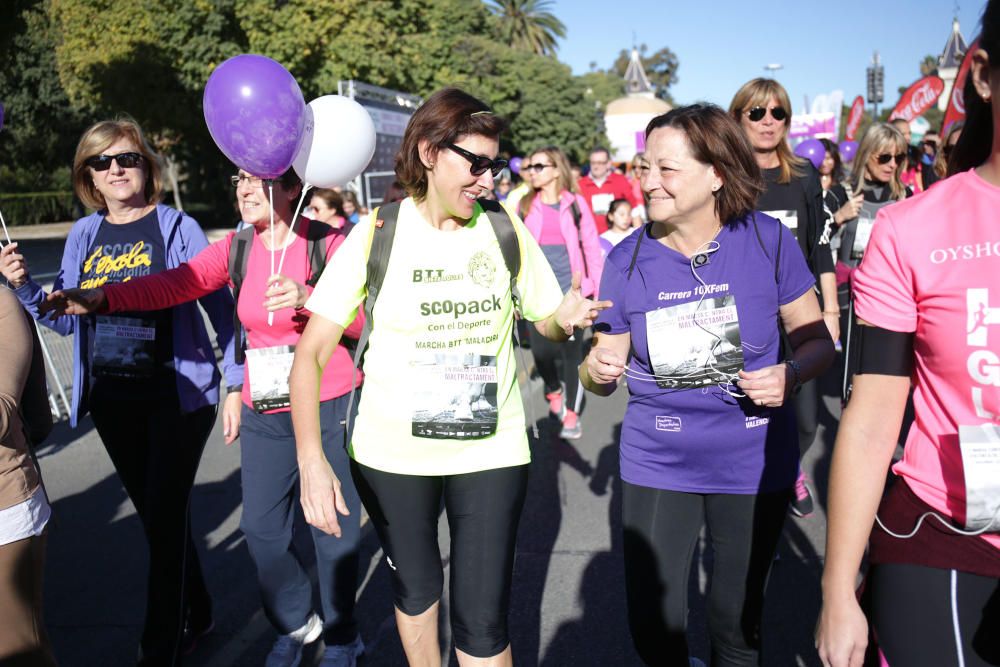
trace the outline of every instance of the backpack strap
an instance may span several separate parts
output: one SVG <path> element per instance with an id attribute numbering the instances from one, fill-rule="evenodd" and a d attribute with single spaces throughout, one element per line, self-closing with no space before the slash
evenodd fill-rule
<path id="1" fill-rule="evenodd" d="M 649 222 L 643 228 L 639 234 L 634 248 L 628 269 L 626 281 L 630 280 L 635 268 L 641 242 L 649 231 L 649 225 L 653 224 Z"/>
<path id="2" fill-rule="evenodd" d="M 571 213 L 576 229 L 581 257 L 583 261 L 584 277 L 589 277 L 589 269 L 583 246 L 580 222 L 582 215 L 575 197 L 571 205 Z"/>
<path id="3" fill-rule="evenodd" d="M 307 228 L 307 252 L 310 262 L 310 275 L 305 284 L 311 287 L 315 287 L 321 276 L 326 266 L 329 243 L 328 239 L 334 232 L 333 228 L 319 221 L 309 220 Z"/>
<path id="4" fill-rule="evenodd" d="M 779 312 L 777 322 L 782 360 L 790 358 L 793 350 L 789 337 L 783 325 Z M 783 233 L 780 222 L 779 222 L 777 243 L 774 261 L 774 279 L 776 287 L 780 287 L 780 279 L 779 274 Z M 765 256 L 770 257 L 765 245 L 758 226 L 756 222 L 756 211 L 752 211 L 751 215 L 751 219 L 755 234 Z"/>
<path id="5" fill-rule="evenodd" d="M 369 339 L 373 328 L 373 316 L 374 306 L 384 280 L 393 243 L 399 210 L 399 202 L 393 202 L 373 210 L 374 222 L 369 233 L 365 284 L 366 294 L 363 306 L 365 321 L 354 351 L 351 390 L 348 403 L 344 434 L 345 440 L 345 447 L 349 446 L 349 441 L 357 381 L 357 372 L 367 348 Z"/>
<path id="6" fill-rule="evenodd" d="M 235 362 L 242 365 L 245 361 L 246 333 L 238 317 L 238 304 L 240 291 L 246 274 L 250 251 L 253 242 L 254 232 L 253 226 L 248 225 L 235 234 L 232 238 L 230 247 L 228 269 L 228 273 L 233 286 L 233 318 L 234 332 L 238 337 L 234 347 L 235 357 Z"/>
<path id="7" fill-rule="evenodd" d="M 521 297 L 517 283 L 517 279 L 520 273 L 521 261 L 520 247 L 516 232 L 512 222 L 505 209 L 497 201 L 481 199 L 477 201 L 487 215 L 497 239 L 504 261 L 510 277 L 510 288 L 517 318 L 521 313 Z"/>

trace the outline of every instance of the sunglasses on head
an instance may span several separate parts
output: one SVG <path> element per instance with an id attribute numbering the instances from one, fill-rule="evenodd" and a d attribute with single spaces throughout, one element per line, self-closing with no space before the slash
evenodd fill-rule
<path id="1" fill-rule="evenodd" d="M 883 165 L 887 164 L 894 159 L 897 165 L 902 164 L 906 159 L 908 154 L 904 153 L 892 154 L 886 153 L 880 154 L 876 157 L 878 164 Z"/>
<path id="2" fill-rule="evenodd" d="M 470 162 L 470 171 L 473 176 L 480 176 L 489 170 L 494 177 L 498 176 L 508 164 L 508 160 L 499 158 L 493 159 L 470 152 L 452 143 L 446 143 L 445 146 Z"/>
<path id="3" fill-rule="evenodd" d="M 768 109 L 764 107 L 757 106 L 750 109 L 747 113 L 749 119 L 753 122 L 759 122 L 767 115 Z M 776 121 L 784 121 L 787 117 L 787 113 L 785 109 L 779 105 L 770 109 L 771 116 Z"/>
<path id="4" fill-rule="evenodd" d="M 532 164 L 522 165 L 521 169 L 525 171 L 531 172 L 540 173 L 545 169 L 549 167 L 555 167 L 551 164 L 537 163 Z"/>
<path id="5" fill-rule="evenodd" d="M 106 155 L 102 154 L 89 157 L 84 161 L 85 165 L 97 171 L 104 171 L 110 168 L 112 160 L 116 161 L 121 168 L 133 168 L 138 166 L 143 159 L 142 154 L 135 152 L 124 152 L 116 155 Z"/>

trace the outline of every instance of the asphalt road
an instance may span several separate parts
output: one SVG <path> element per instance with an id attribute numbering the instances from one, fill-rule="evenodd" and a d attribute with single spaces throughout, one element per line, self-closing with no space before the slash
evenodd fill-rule
<path id="1" fill-rule="evenodd" d="M 521 520 L 511 604 L 512 643 L 516 665 L 637 665 L 625 619 L 620 530 L 620 488 L 616 442 L 626 399 L 625 390 L 608 399 L 590 397 L 583 417 L 584 437 L 576 442 L 559 440 L 557 424 L 546 417 L 539 420 L 540 438 L 532 441 L 533 460 L 527 501 Z M 74 431 L 61 421 L 39 455 L 54 513 L 49 535 L 45 589 L 46 621 L 60 665 L 114 667 L 134 664 L 145 602 L 146 549 L 141 526 L 88 418 Z M 240 516 L 239 445 L 224 446 L 218 423 L 203 457 L 192 499 L 193 529 L 214 604 L 216 628 L 185 664 L 218 666 L 261 665 L 275 634 L 261 612 L 252 563 L 238 525 Z M 819 665 L 811 639 L 819 604 L 819 578 L 822 564 L 825 503 L 818 501 L 816 513 L 807 519 L 788 518 L 770 581 L 763 630 L 765 666 Z M 405 665 L 393 619 L 387 571 L 374 532 L 365 526 L 358 610 L 362 636 L 368 647 L 362 667 Z M 825 498 L 830 453 L 839 411 L 832 381 L 828 381 L 820 432 L 803 465 L 815 482 L 817 501 Z M 703 594 L 710 583 L 703 568 L 692 570 L 689 636 L 693 655 L 708 660 Z M 62 241 L 26 241 L 23 247 L 36 274 L 55 270 Z M 524 387 L 539 416 L 548 413 L 537 378 Z M 308 531 L 301 530 L 296 541 L 307 564 L 311 553 Z M 310 646 L 303 664 L 315 664 L 320 643 Z M 447 562 L 447 530 L 442 518 L 441 548 Z M 449 636 L 443 623 L 442 652 L 449 652 Z M 699 552 L 710 562 L 703 539 Z"/>

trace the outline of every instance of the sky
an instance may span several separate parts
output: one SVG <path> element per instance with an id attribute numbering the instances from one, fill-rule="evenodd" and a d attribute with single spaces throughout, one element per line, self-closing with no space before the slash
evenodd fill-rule
<path id="1" fill-rule="evenodd" d="M 773 75 L 787 88 L 796 114 L 804 111 L 804 99 L 842 89 L 848 105 L 856 95 L 865 95 L 866 68 L 877 49 L 885 69 L 885 105 L 895 105 L 898 86 L 907 86 L 920 78 L 919 65 L 925 55 L 939 56 L 951 32 L 953 16 L 959 18 L 962 35 L 970 43 L 978 32 L 979 19 L 987 0 L 833 0 L 826 2 L 811 0 L 698 0 L 682 2 L 667 0 L 554 0 L 551 11 L 566 25 L 567 37 L 560 41 L 557 57 L 579 75 L 589 70 L 591 62 L 608 69 L 621 49 L 645 43 L 650 53 L 667 46 L 679 57 L 678 82 L 669 89 L 677 104 L 707 101 L 726 107 L 739 86 L 754 77 L 767 75 L 763 66 L 777 63 L 784 67 Z"/>

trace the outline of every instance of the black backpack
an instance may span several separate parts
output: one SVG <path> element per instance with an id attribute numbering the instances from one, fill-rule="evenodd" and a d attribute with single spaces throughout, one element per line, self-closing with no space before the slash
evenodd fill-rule
<path id="1" fill-rule="evenodd" d="M 235 348 L 235 360 L 239 365 L 245 362 L 246 337 L 245 331 L 238 317 L 238 303 L 240 291 L 244 280 L 255 231 L 254 226 L 246 226 L 233 236 L 230 247 L 228 271 L 233 287 L 234 309 L 233 307 L 234 331 L 239 336 Z M 326 265 L 326 258 L 328 247 L 328 237 L 334 233 L 334 229 L 323 223 L 309 220 L 307 231 L 307 253 L 310 259 L 310 275 L 305 284 L 315 287 Z"/>

